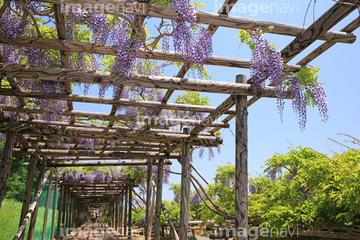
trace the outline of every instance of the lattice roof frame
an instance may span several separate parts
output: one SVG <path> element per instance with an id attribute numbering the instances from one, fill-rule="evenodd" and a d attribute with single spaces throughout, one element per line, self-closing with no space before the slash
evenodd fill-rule
<path id="1" fill-rule="evenodd" d="M 59 39 L 34 38 L 21 36 L 10 41 L 4 36 L 0 36 L 0 43 L 60 50 L 63 68 L 46 68 L 4 64 L 0 64 L 0 76 L 7 77 L 12 89 L 0 88 L 0 94 L 6 96 L 16 96 L 19 100 L 21 106 L 0 105 L 0 109 L 7 111 L 27 112 L 31 121 L 22 121 L 15 122 L 2 116 L 3 121 L 0 125 L 0 131 L 14 130 L 19 131 L 17 148 L 14 153 L 18 154 L 42 156 L 71 156 L 78 160 L 83 156 L 92 159 L 109 159 L 117 157 L 124 159 L 159 159 L 168 158 L 179 159 L 180 155 L 172 152 L 180 146 L 182 142 L 188 142 L 195 146 L 216 146 L 222 143 L 222 139 L 213 135 L 219 129 L 229 127 L 229 121 L 235 117 L 235 109 L 230 108 L 235 105 L 235 94 L 253 96 L 250 84 L 229 83 L 183 78 L 189 68 L 186 63 L 175 78 L 146 76 L 132 76 L 129 80 L 120 79 L 114 74 L 104 72 L 82 71 L 67 69 L 69 65 L 66 51 L 75 51 L 112 55 L 116 54 L 110 46 L 75 42 L 65 40 L 65 26 L 64 17 L 60 10 L 59 4 L 67 3 L 74 4 L 82 2 L 77 0 L 43 0 L 54 5 L 56 23 Z M 226 16 L 237 0 L 226 0 L 218 14 L 197 11 L 198 23 L 209 24 L 209 30 L 213 35 L 219 26 L 251 30 L 261 27 L 275 26 L 272 33 L 297 37 L 281 52 L 286 63 L 319 38 L 325 42 L 296 64 L 289 64 L 290 71 L 297 71 L 338 42 L 353 43 L 357 37 L 352 32 L 360 26 L 360 18 L 357 18 L 340 31 L 331 31 L 330 29 L 359 6 L 359 0 L 339 1 L 308 28 L 302 29 L 302 27 L 230 16 Z M 174 122 L 195 127 L 185 132 L 152 129 L 152 121 L 136 131 L 114 126 L 114 121 L 130 118 L 116 113 L 116 107 L 121 104 L 128 106 L 149 107 L 164 109 L 181 110 L 187 109 L 210 113 L 203 121 L 189 121 L 185 123 L 178 119 Z M 72 119 L 69 123 L 54 123 L 49 124 L 34 119 L 34 115 L 42 110 L 27 107 L 23 97 L 43 98 L 43 93 L 31 93 L 19 90 L 13 77 L 34 77 L 41 80 L 64 81 L 67 87 L 67 93 L 60 96 L 47 96 L 47 98 L 59 99 L 68 101 L 68 110 L 63 113 Z M 162 102 L 145 102 L 114 98 L 108 98 L 100 99 L 96 97 L 71 94 L 70 82 L 87 82 L 103 84 L 113 84 L 133 86 L 158 87 L 168 89 Z M 112 151 L 105 144 L 101 151 L 96 152 L 81 150 L 81 146 L 76 146 L 75 150 L 54 150 L 49 147 L 43 146 L 38 149 L 33 149 L 28 142 L 46 142 L 44 138 L 23 137 L 25 133 L 50 136 L 52 135 L 73 137 L 82 136 L 103 139 L 123 139 L 126 144 L 133 144 L 134 148 L 130 150 Z M 232 94 L 224 102 L 217 107 L 208 107 L 167 103 L 171 95 L 176 90 L 186 90 Z M 170 19 L 176 18 L 174 8 L 141 3 L 122 3 L 129 7 L 125 9 L 145 9 L 146 16 Z M 90 113 L 74 110 L 72 105 L 74 101 L 114 105 L 110 114 Z M 214 56 L 207 64 L 220 66 L 244 68 L 250 68 L 250 60 Z M 159 51 L 147 52 L 141 49 L 138 57 L 160 60 L 183 61 L 173 52 L 166 54 Z M 110 121 L 108 127 L 80 123 L 76 121 L 77 117 L 85 117 Z M 265 97 L 276 97 L 276 88 L 268 86 Z M 141 143 L 158 144 L 157 148 L 143 147 Z M 257 101 L 259 97 L 255 96 L 248 101 L 248 106 Z M 113 4 L 119 2 L 108 0 L 100 0 L 104 4 Z M 220 122 L 214 121 L 224 114 L 228 114 L 226 118 Z M 86 3 L 94 5 L 100 1 L 87 0 Z M 135 12 L 139 18 L 145 16 L 140 12 Z M 207 133 L 202 132 L 207 127 L 212 127 Z M 52 162 L 53 166 L 59 166 L 57 162 Z M 146 165 L 145 161 L 138 164 Z M 286 98 L 291 98 L 288 92 Z"/>

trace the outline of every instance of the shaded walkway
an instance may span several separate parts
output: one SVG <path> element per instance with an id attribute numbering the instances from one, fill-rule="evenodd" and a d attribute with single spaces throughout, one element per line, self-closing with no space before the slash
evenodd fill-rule
<path id="1" fill-rule="evenodd" d="M 67 237 L 62 238 L 65 240 L 115 240 L 130 239 L 129 237 L 124 237 L 121 233 L 121 232 L 114 229 L 105 224 L 99 223 L 85 223 L 87 224 L 83 224 L 80 228 L 72 229 L 64 229 L 64 234 L 68 233 L 67 234 Z M 133 235 L 131 239 L 144 239 L 144 237 L 140 235 L 136 234 L 140 231 L 133 231 Z"/>

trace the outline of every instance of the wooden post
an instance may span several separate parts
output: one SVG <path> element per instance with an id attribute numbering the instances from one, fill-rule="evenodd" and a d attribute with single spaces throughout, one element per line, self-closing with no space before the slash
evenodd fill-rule
<path id="1" fill-rule="evenodd" d="M 30 222 L 28 233 L 28 237 L 27 238 L 28 240 L 32 240 L 33 238 L 34 233 L 35 229 L 37 214 L 39 206 L 37 205 L 34 210 L 31 217 Z M 38 183 L 36 192 L 40 191 L 41 185 L 45 177 L 46 167 L 46 161 L 45 157 L 44 157 L 40 166 L 40 170 Z"/>
<path id="2" fill-rule="evenodd" d="M 16 138 L 16 132 L 11 131 L 7 133 L 6 138 L 6 139 L 3 150 L 2 159 L 0 163 L 0 209 L 4 196 L 5 188 L 7 179 L 9 175 L 11 167 L 12 155 L 13 150 Z"/>
<path id="3" fill-rule="evenodd" d="M 182 161 L 181 184 L 181 199 L 180 218 L 179 239 L 182 240 L 187 240 L 188 234 L 188 223 L 189 215 L 190 193 L 190 161 L 191 157 L 190 148 L 190 144 L 186 142 L 182 144 Z M 184 133 L 188 132 L 189 130 L 188 128 L 184 128 Z"/>
<path id="4" fill-rule="evenodd" d="M 48 177 L 49 182 L 48 189 L 46 205 L 45 210 L 44 222 L 43 225 L 42 240 L 44 240 L 46 235 L 46 229 L 48 214 L 50 202 L 51 192 L 52 184 L 52 180 L 53 174 L 51 171 L 49 178 Z"/>
<path id="5" fill-rule="evenodd" d="M 66 217 L 64 226 L 65 230 L 65 232 L 67 232 L 66 229 L 67 228 L 69 227 L 69 217 L 70 213 L 71 201 L 71 196 L 69 190 L 69 188 L 67 188 L 66 197 L 66 215 L 65 215 Z"/>
<path id="6" fill-rule="evenodd" d="M 128 198 L 127 197 L 127 191 L 128 191 L 126 188 L 124 196 L 125 200 L 124 209 L 124 219 L 123 217 L 124 223 L 124 228 L 123 233 L 125 237 L 127 234 L 126 229 L 127 231 L 127 209 L 128 211 L 127 206 L 128 205 L 127 202 Z"/>
<path id="7" fill-rule="evenodd" d="M 129 190 L 129 208 L 128 225 L 128 236 L 131 237 L 132 233 L 132 193 L 133 188 L 132 183 L 130 183 Z"/>
<path id="8" fill-rule="evenodd" d="M 120 194 L 120 213 L 119 211 L 120 215 L 119 221 L 120 229 L 120 233 L 123 234 L 124 234 L 123 231 L 123 224 L 122 226 L 123 219 L 124 203 L 124 190 L 122 190 Z"/>
<path id="9" fill-rule="evenodd" d="M 159 159 L 158 171 L 157 176 L 157 184 L 156 203 L 155 214 L 154 233 L 154 239 L 156 240 L 160 240 L 161 214 L 162 194 L 162 190 L 164 171 L 164 159 Z"/>
<path id="10" fill-rule="evenodd" d="M 151 227 L 150 221 L 153 219 L 150 219 L 151 199 L 151 195 L 152 189 L 151 191 L 152 185 L 151 187 L 152 175 L 152 171 L 153 161 L 151 158 L 148 162 L 147 179 L 147 186 L 146 205 L 146 211 L 145 230 L 144 228 L 145 234 L 145 240 L 150 240 L 151 238 L 151 232 L 150 225 Z"/>
<path id="11" fill-rule="evenodd" d="M 247 113 L 247 96 L 236 95 L 236 137 L 235 160 L 236 169 L 235 184 L 235 218 L 236 240 L 247 240 L 248 222 L 248 213 L 247 209 L 248 203 L 248 181 L 247 158 L 248 153 L 247 148 Z M 246 75 L 236 75 L 236 83 L 246 83 L 247 79 Z"/>
<path id="12" fill-rule="evenodd" d="M 61 223 L 64 230 L 64 234 L 66 231 L 66 226 L 65 222 L 66 216 L 66 211 L 67 195 L 68 195 L 67 191 L 67 187 L 64 187 L 64 194 L 63 198 L 62 209 L 61 208 L 62 214 Z"/>
<path id="13" fill-rule="evenodd" d="M 119 203 L 119 197 L 118 195 L 115 199 L 115 230 L 119 229 L 118 228 L 118 217 L 119 205 L 118 207 Z"/>
<path id="14" fill-rule="evenodd" d="M 57 227 L 56 236 L 56 240 L 59 240 L 60 238 L 60 228 L 62 227 L 61 225 L 61 221 L 63 213 L 62 208 L 63 210 L 63 202 L 65 190 L 64 191 L 65 186 L 63 185 L 62 187 L 61 185 L 60 194 L 58 206 L 58 216 Z M 63 237 L 62 235 L 61 237 Z"/>
<path id="15" fill-rule="evenodd" d="M 28 211 L 31 199 L 31 197 L 33 182 L 36 169 L 36 161 L 37 157 L 35 156 L 31 156 L 29 160 L 28 172 L 27 177 L 25 191 L 23 202 L 21 215 L 19 225 L 20 226 L 22 222 Z M 23 232 L 19 239 L 20 240 L 22 240 L 24 237 L 24 232 Z"/>

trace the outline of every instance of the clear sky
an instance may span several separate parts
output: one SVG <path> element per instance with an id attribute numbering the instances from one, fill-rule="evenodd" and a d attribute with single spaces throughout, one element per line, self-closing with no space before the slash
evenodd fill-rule
<path id="1" fill-rule="evenodd" d="M 317 109 L 308 109 L 308 118 L 306 130 L 300 131 L 290 100 L 285 103 L 284 120 L 281 124 L 276 104 L 276 99 L 262 99 L 249 108 L 248 123 L 248 169 L 252 177 L 263 172 L 261 168 L 267 159 L 276 153 L 287 153 L 289 145 L 296 146 L 310 147 L 320 152 L 331 154 L 324 142 L 326 137 L 341 139 L 335 133 L 346 133 L 356 137 L 360 137 L 359 123 L 360 83 L 357 69 L 360 53 L 359 40 L 353 44 L 347 44 L 339 43 L 313 61 L 311 65 L 315 67 L 321 67 L 319 81 L 324 83 L 328 101 L 329 119 L 327 123 L 322 122 Z M 229 14 L 236 16 L 278 22 L 303 26 L 304 18 L 306 26 L 312 25 L 313 19 L 319 17 L 336 2 L 329 0 L 316 1 L 315 8 L 312 3 L 305 19 L 305 15 L 310 0 L 241 0 Z M 213 161 L 208 161 L 206 149 L 202 160 L 196 151 L 193 156 L 193 162 L 206 178 L 211 181 L 215 175 L 216 165 L 224 165 L 228 162 L 234 164 L 235 154 L 235 138 L 232 133 L 235 127 L 234 119 L 231 123 L 231 129 L 223 130 L 222 135 L 224 142 L 219 155 L 214 148 L 215 157 Z M 251 57 L 248 47 L 240 44 L 239 38 L 236 37 L 237 29 L 219 28 L 213 37 L 214 49 L 214 55 L 249 59 Z M 234 82 L 236 74 L 245 74 L 249 76 L 249 70 L 243 69 L 210 66 L 206 67 L 212 76 L 212 80 L 230 82 Z M 280 50 L 286 46 L 295 38 L 271 34 L 266 34 L 266 39 L 278 45 Z M 224 0 L 215 0 L 209 1 L 203 1 L 207 6 L 206 11 L 216 13 Z M 217 106 L 229 95 L 216 94 L 201 94 L 211 98 L 211 106 Z M 332 29 L 339 30 L 359 16 L 359 12 L 355 11 Z M 317 41 L 289 63 L 295 64 L 324 41 Z M 164 188 L 163 199 L 172 200 L 173 196 L 172 192 L 167 191 L 168 186 Z M 165 71 L 165 76 L 174 76 L 178 71 L 171 68 Z M 180 172 L 181 168 L 179 163 L 173 161 L 172 171 Z M 169 180 L 173 183 L 180 183 L 180 176 L 174 175 Z M 111 106 L 102 105 L 100 112 L 110 112 Z M 334 144 L 330 144 L 334 149 L 341 150 Z M 80 109 L 91 111 L 83 105 Z M 175 92 L 174 98 L 183 92 Z M 360 35 L 360 31 L 356 30 L 355 34 Z M 261 8 L 261 4 L 266 4 L 267 6 Z"/>

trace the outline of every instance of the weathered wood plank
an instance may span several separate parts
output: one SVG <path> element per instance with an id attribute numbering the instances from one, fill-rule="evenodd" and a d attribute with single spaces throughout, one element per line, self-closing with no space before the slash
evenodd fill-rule
<path id="1" fill-rule="evenodd" d="M 70 94 L 65 94 L 45 95 L 39 92 L 29 92 L 25 91 L 2 88 L 0 88 L 0 95 L 9 96 L 16 96 L 30 98 L 51 99 L 76 102 L 89 103 L 101 104 L 112 105 L 116 104 L 126 106 L 139 107 L 152 108 L 174 110 L 178 110 L 209 113 L 217 108 L 214 106 L 207 106 L 184 104 L 170 103 L 150 101 L 133 100 L 125 99 L 117 99 L 108 97 L 104 97 L 100 98 L 97 96 L 82 95 Z M 235 114 L 236 112 L 234 108 L 225 112 L 225 114 Z"/>
<path id="2" fill-rule="evenodd" d="M 180 195 L 181 201 L 180 216 L 179 235 L 179 239 L 182 240 L 187 240 L 188 234 L 189 209 L 190 201 L 190 165 L 191 157 L 190 148 L 190 144 L 186 143 L 185 142 L 182 146 L 182 161 L 181 184 L 181 197 Z"/>
<path id="3" fill-rule="evenodd" d="M 357 5 L 348 4 L 344 4 L 341 2 L 354 3 L 359 3 L 359 0 L 340 0 L 332 7 L 316 20 L 310 27 L 303 31 L 286 47 L 280 52 L 286 64 L 288 62 L 309 46 L 317 39 L 325 35 L 327 31 L 347 16 L 357 8 Z"/>
<path id="4" fill-rule="evenodd" d="M 247 114 L 248 116 L 247 107 L 247 96 L 236 96 L 236 108 L 237 112 L 236 117 L 236 128 L 235 135 L 236 133 L 235 160 L 235 166 L 236 170 L 235 181 L 235 227 L 236 231 L 241 230 L 242 236 L 237 235 L 235 239 L 238 240 L 247 240 L 248 238 L 247 234 L 248 228 L 248 210 L 247 212 L 248 204 L 248 170 L 247 161 L 248 163 L 247 154 L 248 154 L 247 147 L 248 146 L 247 139 Z M 246 82 L 247 80 L 246 75 L 238 75 L 236 78 L 236 82 Z"/>
<path id="5" fill-rule="evenodd" d="M 255 30 L 261 27 L 262 29 L 274 28 L 268 33 L 290 36 L 297 36 L 306 29 L 304 27 L 293 25 L 267 21 L 259 21 L 259 20 L 213 13 L 200 11 L 196 11 L 197 21 L 199 23 L 207 24 L 215 26 L 249 30 Z M 143 16 L 148 16 L 157 18 L 172 19 L 176 20 L 176 8 L 157 5 L 145 4 L 136 2 L 130 3 L 117 3 L 111 0 L 86 0 L 86 7 L 93 6 L 97 4 L 111 5 L 112 6 L 117 7 L 117 11 L 111 11 L 110 13 L 106 7 L 103 13 L 117 15 L 117 13 L 122 13 L 133 14 Z M 318 36 L 321 40 L 342 42 L 347 43 L 353 43 L 356 38 L 354 35 L 347 35 L 349 34 L 333 31 L 328 31 L 322 36 Z M 72 5 L 77 4 L 82 4 L 83 0 L 40 0 L 43 2 L 58 4 L 68 4 Z"/>
<path id="6" fill-rule="evenodd" d="M 0 208 L 4 197 L 5 188 L 8 177 L 10 173 L 12 159 L 12 155 L 15 142 L 16 138 L 16 132 L 12 131 L 10 131 L 6 133 L 6 139 L 1 156 L 0 169 Z"/>
<path id="7" fill-rule="evenodd" d="M 202 125 L 205 127 L 219 127 L 228 128 L 230 124 L 219 122 L 207 122 L 199 120 L 187 119 L 176 119 L 172 118 L 166 119 L 157 117 L 147 116 L 131 116 L 124 114 L 110 114 L 98 112 L 91 112 L 72 110 L 66 110 L 61 113 L 61 115 L 66 116 L 82 118 L 89 119 L 95 119 L 107 121 L 111 120 L 116 121 L 128 121 L 141 122 L 151 124 L 179 125 L 187 125 L 191 126 Z M 34 107 L 20 106 L 14 105 L 0 104 L 0 109 L 7 111 L 11 111 L 28 113 L 45 114 L 52 115 L 54 112 L 50 110 L 45 110 L 39 107 Z M 119 129 L 126 130 L 130 130 L 123 127 Z M 35 124 L 38 121 L 34 121 Z"/>
<path id="8" fill-rule="evenodd" d="M 33 134 L 42 136 L 46 135 L 55 136 L 60 136 L 81 138 L 104 139 L 109 139 L 123 141 L 151 142 L 156 143 L 180 144 L 187 141 L 193 145 L 206 146 L 213 146 L 215 147 L 222 143 L 222 137 L 200 135 L 196 137 L 192 137 L 188 134 L 178 134 L 150 133 L 146 132 L 140 135 L 137 133 L 131 133 L 112 130 L 105 132 L 101 129 L 90 129 L 79 128 L 75 129 L 68 127 L 50 126 L 52 125 L 33 124 L 4 122 L 0 122 L 0 132 L 4 132 L 9 130 L 13 130 L 19 133 Z"/>
<path id="9" fill-rule="evenodd" d="M 4 77 L 23 78 L 27 78 L 50 81 L 71 82 L 75 82 L 99 84 L 108 84 L 129 86 L 138 87 L 169 89 L 205 92 L 214 93 L 219 93 L 237 95 L 246 95 L 253 96 L 255 95 L 252 90 L 250 84 L 244 84 L 205 80 L 180 78 L 172 77 L 152 76 L 132 75 L 125 79 L 118 74 L 109 72 L 93 71 L 84 71 L 65 68 L 45 67 L 7 64 L 0 63 L 0 76 Z M 269 97 L 276 98 L 277 91 L 276 87 L 264 87 L 264 93 L 261 97 Z M 285 90 L 286 95 L 285 98 L 290 100 L 291 94 L 289 90 Z"/>
<path id="10" fill-rule="evenodd" d="M 64 51 L 78 52 L 117 56 L 118 55 L 115 49 L 112 45 L 102 45 L 90 43 L 63 40 L 43 38 L 37 37 L 19 36 L 15 39 L 9 40 L 6 35 L 0 33 L 0 43 L 4 44 L 8 44 L 29 47 L 34 47 L 48 49 L 52 49 Z M 206 61 L 206 65 L 210 65 L 219 66 L 241 68 L 250 69 L 250 59 L 245 59 L 228 57 L 218 56 L 212 56 L 212 58 Z M 165 52 L 159 50 L 155 50 L 151 52 L 148 52 L 142 49 L 140 49 L 138 53 L 139 58 L 159 60 L 180 62 L 184 61 L 181 55 L 175 53 L 171 51 Z M 295 72 L 300 70 L 302 66 L 298 65 L 289 64 L 289 71 Z M 181 74 L 183 78 L 186 74 Z"/>
<path id="11" fill-rule="evenodd" d="M 327 41 L 318 47 L 300 61 L 299 60 L 298 64 L 303 66 L 307 65 L 313 60 L 329 49 L 337 43 L 335 42 Z M 341 31 L 350 33 L 354 31 L 358 28 L 360 27 L 360 17 L 358 17 L 345 27 L 341 30 Z"/>
<path id="12" fill-rule="evenodd" d="M 120 161 L 122 162 L 115 161 L 111 161 L 103 162 L 97 161 L 99 162 L 73 162 L 75 163 L 67 162 L 61 162 L 49 163 L 48 166 L 51 167 L 81 167 L 100 166 L 146 166 L 148 162 L 144 161 Z M 165 162 L 166 165 L 170 165 L 172 164 L 171 161 L 169 161 Z"/>

